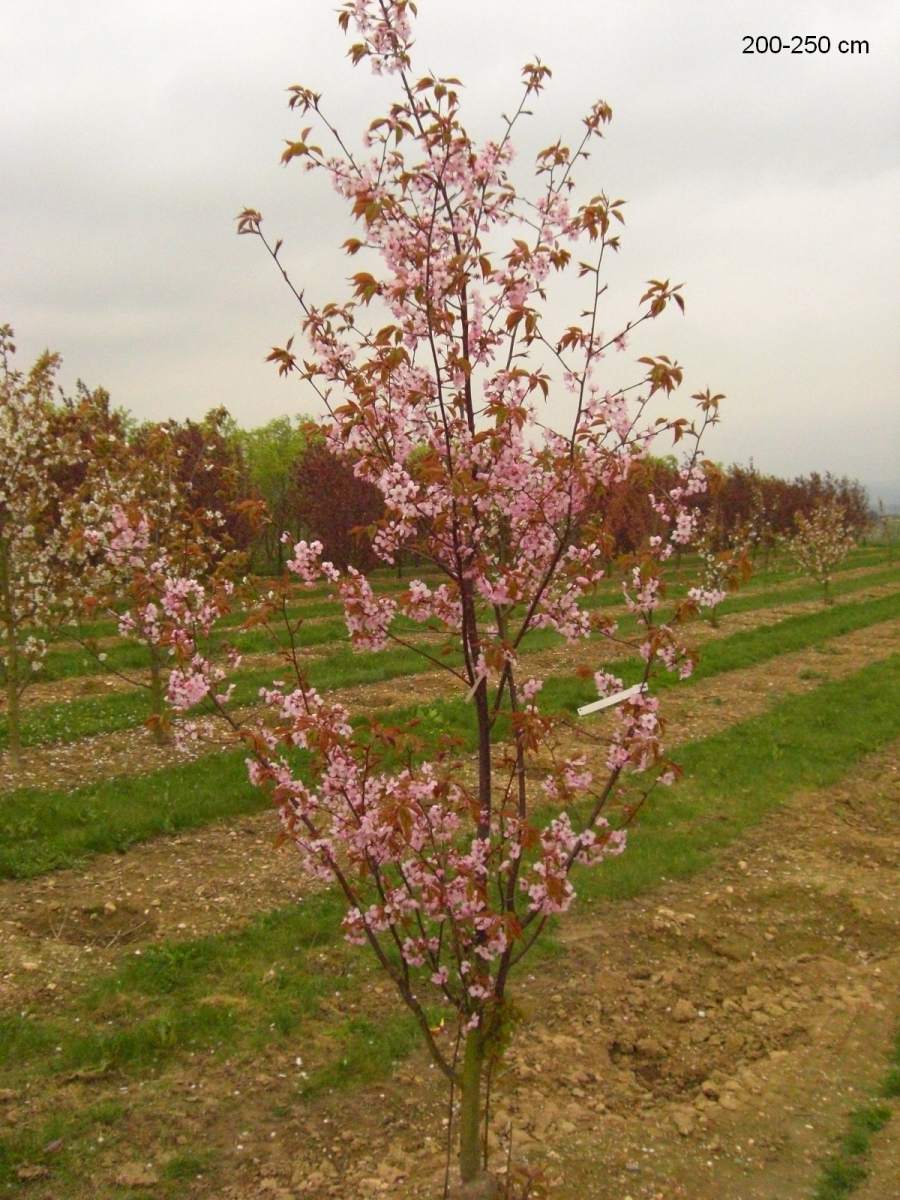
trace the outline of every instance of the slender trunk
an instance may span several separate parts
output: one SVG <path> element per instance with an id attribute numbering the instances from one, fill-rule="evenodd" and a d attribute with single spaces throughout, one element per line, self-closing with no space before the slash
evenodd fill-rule
<path id="1" fill-rule="evenodd" d="M 158 647 L 150 644 L 150 688 L 151 714 L 154 719 L 152 725 L 153 736 L 155 744 L 159 746 L 165 745 L 167 740 L 163 726 L 164 702 L 162 679 L 162 664 Z"/>
<path id="2" fill-rule="evenodd" d="M 481 1084 L 485 1058 L 484 1040 L 481 1029 L 473 1029 L 467 1034 L 466 1039 L 461 1085 L 461 1100 L 459 1142 L 460 1146 L 459 1159 L 461 1177 L 464 1184 L 474 1182 L 482 1172 L 481 1155 Z"/>
<path id="3" fill-rule="evenodd" d="M 478 836 L 485 839 L 490 832 L 492 789 L 491 720 L 488 699 L 487 679 L 483 677 L 476 687 L 474 697 L 478 735 L 478 763 L 479 815 Z M 470 583 L 464 579 L 461 585 L 463 617 L 463 637 L 472 671 L 476 672 L 480 649 L 477 616 Z"/>
<path id="4" fill-rule="evenodd" d="M 833 603 L 833 600 L 830 594 L 829 587 L 830 581 L 827 577 L 823 583 L 823 598 L 825 606 Z"/>
<path id="5" fill-rule="evenodd" d="M 8 751 L 11 767 L 17 772 L 21 766 L 21 730 L 18 650 L 15 640 L 14 632 L 10 631 L 7 640 L 6 686 L 7 704 L 7 729 Z"/>
<path id="6" fill-rule="evenodd" d="M 9 572 L 9 552 L 7 543 L 0 543 L 0 594 L 6 643 L 6 666 L 7 728 L 8 750 L 11 765 L 14 771 L 18 771 L 21 765 L 20 664 L 15 616 Z"/>

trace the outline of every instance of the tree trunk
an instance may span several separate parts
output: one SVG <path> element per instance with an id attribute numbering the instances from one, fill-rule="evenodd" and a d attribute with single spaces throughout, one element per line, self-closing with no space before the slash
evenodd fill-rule
<path id="1" fill-rule="evenodd" d="M 481 1099 L 481 1085 L 485 1062 L 485 1050 L 483 1033 L 479 1028 L 467 1032 L 462 1073 L 459 1142 L 459 1161 L 461 1178 L 464 1185 L 476 1183 L 482 1178 Z"/>
<path id="2" fill-rule="evenodd" d="M 18 771 L 21 766 L 20 670 L 20 664 L 15 616 L 9 574 L 8 545 L 0 542 L 0 594 L 6 640 L 6 677 L 8 753 L 13 770 Z"/>
<path id="3" fill-rule="evenodd" d="M 162 665 L 158 647 L 150 644 L 150 673 L 151 679 L 150 686 L 151 714 L 154 719 L 151 727 L 155 744 L 159 746 L 165 745 L 167 741 L 162 721 L 164 710 L 164 702 L 162 680 Z"/>
<path id="4" fill-rule="evenodd" d="M 7 704 L 7 729 L 8 751 L 10 763 L 14 771 L 18 771 L 21 766 L 21 731 L 18 652 L 13 633 L 9 635 L 7 647 L 6 682 Z"/>

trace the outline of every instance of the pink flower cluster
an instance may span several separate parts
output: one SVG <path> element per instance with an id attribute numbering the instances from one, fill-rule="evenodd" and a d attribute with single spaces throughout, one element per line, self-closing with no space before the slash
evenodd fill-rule
<path id="1" fill-rule="evenodd" d="M 354 646 L 359 649 L 372 650 L 382 650 L 387 642 L 389 629 L 397 610 L 397 603 L 387 596 L 376 596 L 368 580 L 354 568 L 350 567 L 340 589 L 347 626 Z"/>
<path id="2" fill-rule="evenodd" d="M 358 34 L 363 38 L 357 57 L 369 57 L 374 74 L 395 73 L 408 64 L 408 52 L 411 45 L 412 32 L 409 17 L 409 0 L 351 0 L 341 9 L 342 21 L 352 22 Z"/>
<path id="3" fill-rule="evenodd" d="M 310 543 L 305 540 L 300 540 L 293 547 L 292 556 L 286 562 L 286 569 L 306 583 L 311 584 L 323 578 L 331 582 L 337 582 L 341 574 L 330 561 L 322 561 L 323 545 L 318 539 Z M 289 535 L 283 534 L 282 541 L 287 540 Z"/>

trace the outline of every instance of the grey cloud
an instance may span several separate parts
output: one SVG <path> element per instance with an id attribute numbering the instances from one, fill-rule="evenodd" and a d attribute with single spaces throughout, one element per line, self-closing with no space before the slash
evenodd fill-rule
<path id="1" fill-rule="evenodd" d="M 420 0 L 419 62 L 464 78 L 471 122 L 483 136 L 498 128 L 498 113 L 515 101 L 521 63 L 540 52 L 555 76 L 520 140 L 522 163 L 559 133 L 570 137 L 597 94 L 610 101 L 617 117 L 581 181 L 626 197 L 628 222 L 622 256 L 612 269 L 609 319 L 628 312 L 645 278 L 661 272 L 687 281 L 688 317 L 652 327 L 634 350 L 670 351 L 685 363 L 689 388 L 712 383 L 731 397 L 713 453 L 785 472 L 831 467 L 876 482 L 898 477 L 896 241 L 898 102 L 894 75 L 899 31 L 891 3 L 710 3 L 699 0 L 555 0 Z M 335 119 L 354 134 L 386 97 L 388 85 L 348 67 L 331 0 L 262 0 L 256 5 L 163 2 L 150 6 L 107 0 L 11 0 L 0 38 L 3 187 L 0 193 L 2 319 L 15 323 L 24 354 L 50 344 L 65 353 L 68 374 L 108 385 L 117 400 L 143 416 L 192 415 L 221 402 L 247 423 L 308 405 L 295 386 L 276 379 L 262 359 L 297 321 L 292 302 L 251 240 L 234 237 L 232 217 L 246 203 L 260 207 L 272 232 L 284 235 L 292 270 L 325 297 L 339 289 L 349 267 L 337 250 L 349 224 L 327 191 L 299 170 L 278 167 L 279 146 L 300 124 L 285 108 L 285 87 L 298 80 L 322 88 Z M 743 32 L 869 37 L 867 59 L 741 56 Z"/>

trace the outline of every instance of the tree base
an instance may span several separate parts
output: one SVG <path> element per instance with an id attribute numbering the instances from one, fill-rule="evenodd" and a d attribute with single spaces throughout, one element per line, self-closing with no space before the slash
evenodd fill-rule
<path id="1" fill-rule="evenodd" d="M 491 1175 L 485 1173 L 470 1181 L 458 1184 L 451 1192 L 451 1200 L 499 1200 L 500 1192 L 498 1181 Z"/>

